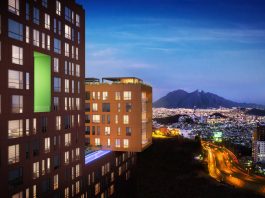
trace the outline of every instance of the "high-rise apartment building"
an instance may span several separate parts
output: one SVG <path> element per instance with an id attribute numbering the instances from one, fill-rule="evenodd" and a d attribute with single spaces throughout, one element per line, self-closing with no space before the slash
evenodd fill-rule
<path id="1" fill-rule="evenodd" d="M 86 145 L 98 149 L 103 149 L 115 151 L 141 152 L 152 144 L 152 87 L 146 84 L 140 79 L 133 77 L 124 77 L 122 78 L 103 78 L 101 83 L 99 79 L 89 78 L 86 79 L 86 98 L 85 109 L 86 113 L 85 118 L 85 133 Z"/>
<path id="2" fill-rule="evenodd" d="M 258 124 L 257 128 L 256 129 L 253 134 L 252 147 L 252 155 L 255 163 L 256 162 L 260 162 L 264 163 L 265 161 L 265 124 Z"/>
<path id="3" fill-rule="evenodd" d="M 84 101 L 85 53 L 85 13 L 82 7 L 76 4 L 75 0 L 0 0 L 0 7 L 0 137 L 0 176 L 1 183 L 0 196 L 5 198 L 54 197 L 66 197 L 79 196 L 82 182 L 81 172 L 84 165 L 84 110 L 83 105 Z"/>

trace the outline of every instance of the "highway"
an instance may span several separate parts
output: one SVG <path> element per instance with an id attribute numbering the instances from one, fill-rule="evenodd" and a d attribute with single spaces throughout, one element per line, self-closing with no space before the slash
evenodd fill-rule
<path id="1" fill-rule="evenodd" d="M 254 191 L 260 194 L 265 195 L 265 178 L 260 176 L 254 175 L 250 175 L 243 169 L 239 165 L 238 160 L 234 154 L 230 151 L 224 147 L 218 146 L 210 142 L 202 141 L 202 145 L 204 150 L 208 151 L 208 167 L 210 176 L 217 180 L 217 181 L 226 183 L 230 185 L 238 188 L 242 188 Z"/>

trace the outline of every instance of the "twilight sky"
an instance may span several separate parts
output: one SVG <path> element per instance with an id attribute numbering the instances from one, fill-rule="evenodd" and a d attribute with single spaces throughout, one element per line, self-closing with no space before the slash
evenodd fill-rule
<path id="1" fill-rule="evenodd" d="M 169 92 L 178 89 L 183 89 L 187 91 L 193 91 L 197 89 L 215 93 L 229 99 L 240 102 L 251 102 L 265 104 L 265 0 L 259 0 L 77 0 L 86 9 L 86 76 L 92 77 L 117 76 L 134 76 L 139 77 L 153 86 L 155 100 Z"/>

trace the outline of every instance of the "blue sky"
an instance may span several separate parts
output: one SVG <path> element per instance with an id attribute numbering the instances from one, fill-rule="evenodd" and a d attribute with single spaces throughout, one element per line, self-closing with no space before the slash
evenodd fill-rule
<path id="1" fill-rule="evenodd" d="M 139 77 L 153 86 L 155 100 L 169 92 L 178 89 L 183 89 L 187 91 L 193 91 L 197 89 L 215 93 L 229 99 L 240 102 L 251 102 L 265 104 L 265 1 L 261 0 L 133 0 L 78 0 L 84 7 L 86 11 L 86 76 L 94 77 L 115 76 L 134 76 Z"/>

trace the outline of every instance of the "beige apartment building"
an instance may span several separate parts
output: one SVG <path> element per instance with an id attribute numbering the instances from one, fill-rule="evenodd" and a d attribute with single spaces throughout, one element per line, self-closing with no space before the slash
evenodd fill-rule
<path id="1" fill-rule="evenodd" d="M 103 78 L 101 83 L 99 79 L 93 78 L 87 78 L 85 85 L 86 92 L 85 109 L 85 144 L 95 149 L 100 149 L 118 151 L 141 152 L 152 144 L 152 87 L 146 84 L 140 79 L 133 77 L 123 77 L 121 78 Z"/>

